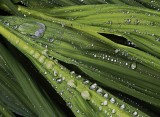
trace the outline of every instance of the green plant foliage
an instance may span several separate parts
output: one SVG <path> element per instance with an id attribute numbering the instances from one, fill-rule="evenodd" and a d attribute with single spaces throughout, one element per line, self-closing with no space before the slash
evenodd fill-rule
<path id="1" fill-rule="evenodd" d="M 4 45 L 0 44 L 0 90 L 1 94 L 0 95 L 0 99 L 8 108 L 9 109 L 18 114 L 25 116 L 52 116 L 65 117 L 65 113 L 64 115 L 59 108 L 59 107 L 49 102 L 50 99 L 46 100 L 47 97 L 43 96 L 40 90 L 33 81 L 32 79 L 24 69 L 11 55 L 3 46 Z M 6 111 L 8 110 L 1 108 L 3 114 L 3 110 Z M 5 112 L 4 113 L 5 116 Z"/>
<path id="2" fill-rule="evenodd" d="M 106 88 L 112 89 L 120 93 L 126 94 L 134 98 L 144 102 L 145 104 L 150 105 L 156 109 L 160 109 L 160 71 L 160 42 L 160 36 L 159 32 L 160 16 L 159 10 L 160 6 L 160 2 L 157 0 L 152 1 L 148 0 L 75 0 L 22 0 L 23 1 L 15 0 L 2 0 L 0 3 L 1 9 L 13 14 L 12 16 L 0 16 L 0 34 L 10 43 L 14 46 L 28 58 L 37 69 L 52 86 L 65 102 L 69 109 L 71 109 L 76 117 L 90 117 L 119 116 L 123 117 L 136 116 L 157 116 L 151 112 L 146 113 L 146 110 L 140 106 L 127 104 L 125 101 L 119 99 L 117 94 L 112 95 Z M 0 112 L 5 115 L 15 113 L 25 116 L 52 116 L 62 117 L 66 116 L 56 103 L 47 96 L 48 94 L 42 91 L 43 87 L 39 89 L 36 84 L 24 69 L 19 62 L 14 59 L 4 47 L 0 44 L 0 69 L 0 90 L 5 94 L 0 97 Z M 79 73 L 83 74 L 82 76 L 70 70 L 72 65 L 79 69 Z M 4 96 L 7 95 L 12 99 L 10 103 Z M 14 3 L 19 4 L 23 4 L 24 6 L 19 5 L 15 7 Z M 17 105 L 12 102 L 17 102 Z"/>
<path id="3" fill-rule="evenodd" d="M 47 14 L 42 13 L 38 11 L 27 10 L 23 8 L 18 8 L 25 14 L 29 13 L 33 16 L 42 18 L 49 21 L 44 23 L 47 29 L 44 34 L 43 38 L 37 39 L 32 40 L 41 46 L 45 49 L 47 47 L 47 51 L 49 55 L 62 61 L 76 65 L 83 71 L 90 76 L 104 85 L 123 92 L 145 101 L 159 107 L 159 59 L 157 58 L 159 54 L 159 44 L 156 39 L 160 36 L 157 31 L 160 27 L 144 24 L 143 22 L 147 22 L 151 22 L 149 18 L 145 21 L 144 20 L 139 24 L 134 24 L 127 23 L 128 19 L 128 15 L 123 12 L 133 12 L 131 9 L 127 10 L 128 7 L 120 7 L 116 10 L 117 6 L 99 5 L 101 6 L 90 6 L 70 7 L 59 9 L 52 11 L 47 10 Z M 98 33 L 103 33 L 121 35 L 128 38 L 132 42 L 136 44 L 139 49 L 128 47 L 123 45 L 117 44 L 102 36 Z M 19 32 L 26 35 L 28 33 L 33 36 L 29 31 L 34 33 L 35 31 L 26 28 L 26 23 L 24 24 L 22 23 L 27 21 L 20 20 L 23 22 L 20 22 L 17 18 L 18 24 L 14 24 L 21 26 L 16 30 Z M 112 24 L 116 18 L 116 16 L 112 10 L 113 8 L 120 17 L 118 23 Z M 101 21 L 104 23 L 96 23 L 96 17 L 100 17 L 102 16 Z M 136 17 L 135 21 L 139 20 L 139 18 L 144 17 L 145 19 L 146 14 L 139 14 L 143 16 Z M 146 12 L 146 10 L 142 10 L 138 8 L 132 8 L 142 12 Z M 141 37 L 142 35 L 146 36 L 147 31 L 148 31 L 148 38 Z M 107 15 L 113 19 L 107 19 L 107 23 L 105 20 L 108 16 Z M 93 9 L 104 9 L 99 11 L 91 10 Z M 149 30 L 146 30 L 142 30 L 147 26 L 151 28 L 145 28 Z M 72 21 L 65 19 L 69 17 Z M 136 33 L 138 37 L 134 37 L 135 32 Z M 129 28 L 130 25 L 136 28 Z M 109 16 L 112 11 L 113 16 Z M 61 16 L 56 16 L 56 14 L 61 14 Z M 159 12 L 152 11 L 156 14 Z M 88 16 L 92 17 L 89 19 L 87 19 Z M 74 16 L 78 19 L 73 19 Z M 47 23 L 52 22 L 52 25 Z M 135 20 L 132 18 L 128 20 Z M 74 12 L 73 9 L 77 9 Z M 81 11 L 82 8 L 85 11 Z M 91 23 L 87 21 L 93 21 Z M 154 23 L 158 24 L 158 21 Z M 137 34 L 135 30 L 138 30 Z M 97 64 L 97 58 L 99 62 Z M 156 84 L 153 86 L 150 84 Z M 147 43 L 142 43 L 145 41 Z M 53 12 L 54 14 L 50 13 Z M 40 14 L 42 15 L 35 15 Z"/>

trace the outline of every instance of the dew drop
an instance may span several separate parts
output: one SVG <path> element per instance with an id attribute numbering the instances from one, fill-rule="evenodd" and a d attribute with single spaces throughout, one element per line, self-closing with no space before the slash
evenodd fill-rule
<path id="1" fill-rule="evenodd" d="M 103 97 L 107 99 L 109 96 L 106 92 L 103 96 Z"/>
<path id="2" fill-rule="evenodd" d="M 117 101 L 113 98 L 111 98 L 110 101 L 111 103 L 115 103 Z"/>
<path id="3" fill-rule="evenodd" d="M 102 109 L 102 106 L 99 106 L 99 111 L 103 110 Z"/>
<path id="4" fill-rule="evenodd" d="M 96 92 L 98 93 L 102 93 L 103 89 L 102 91 L 102 88 L 98 88 Z"/>
<path id="5" fill-rule="evenodd" d="M 91 90 L 95 90 L 97 88 L 97 84 L 95 83 L 91 85 L 90 88 Z"/>
<path id="6" fill-rule="evenodd" d="M 48 40 L 49 42 L 53 42 L 54 40 L 54 38 L 49 38 Z"/>
<path id="7" fill-rule="evenodd" d="M 135 110 L 133 113 L 133 116 L 137 116 L 138 114 L 137 110 L 136 112 Z"/>
<path id="8" fill-rule="evenodd" d="M 121 110 L 125 109 L 125 105 L 123 103 L 120 107 L 120 109 L 123 109 Z"/>
<path id="9" fill-rule="evenodd" d="M 108 102 L 106 99 L 103 103 L 104 107 L 105 106 L 109 103 Z"/>
<path id="10" fill-rule="evenodd" d="M 62 78 L 58 78 L 57 77 L 56 82 L 60 84 L 61 82 L 62 84 Z"/>
<path id="11" fill-rule="evenodd" d="M 58 76 L 58 73 L 55 69 L 54 71 L 54 75 L 55 77 Z"/>
<path id="12" fill-rule="evenodd" d="M 4 25 L 9 26 L 10 25 L 9 22 L 4 22 Z"/>
<path id="13" fill-rule="evenodd" d="M 131 69 L 136 69 L 137 66 L 135 62 L 134 61 L 131 65 Z"/>
<path id="14" fill-rule="evenodd" d="M 112 109 L 112 113 L 115 114 L 116 112 L 116 110 L 114 109 Z"/>
<path id="15" fill-rule="evenodd" d="M 19 26 L 17 29 L 21 34 L 24 34 L 32 37 L 33 38 L 39 38 L 43 36 L 45 32 L 46 29 L 44 24 L 39 22 L 35 22 L 31 21 L 33 22 L 27 22 L 20 25 Z"/>
<path id="16" fill-rule="evenodd" d="M 82 90 L 81 95 L 85 100 L 90 100 L 91 96 L 90 98 L 90 93 L 87 91 L 83 91 Z"/>
<path id="17" fill-rule="evenodd" d="M 80 110 L 75 111 L 78 113 L 80 113 Z"/>
<path id="18" fill-rule="evenodd" d="M 83 84 L 89 84 L 89 80 L 85 80 L 84 79 Z"/>
<path id="19" fill-rule="evenodd" d="M 75 77 L 78 79 L 81 79 L 81 75 L 79 75 Z"/>
<path id="20" fill-rule="evenodd" d="M 115 53 L 118 53 L 120 50 L 121 49 L 115 49 Z"/>
<path id="21" fill-rule="evenodd" d="M 67 86 L 68 85 L 71 87 L 75 88 L 76 86 L 76 85 L 74 80 L 70 80 L 67 82 Z"/>
<path id="22" fill-rule="evenodd" d="M 72 106 L 71 102 L 67 102 L 67 106 L 70 108 L 72 108 Z"/>

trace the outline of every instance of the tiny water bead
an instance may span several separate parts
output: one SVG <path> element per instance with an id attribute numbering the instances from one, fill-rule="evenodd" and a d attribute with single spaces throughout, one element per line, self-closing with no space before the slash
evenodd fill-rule
<path id="1" fill-rule="evenodd" d="M 32 37 L 33 38 L 39 38 L 43 36 L 45 32 L 46 28 L 44 24 L 39 22 L 32 22 L 34 21 L 30 22 L 32 21 L 28 22 L 22 24 L 18 26 L 17 30 L 22 34 L 24 34 Z"/>
<path id="2" fill-rule="evenodd" d="M 86 80 L 86 78 L 83 82 L 83 84 L 89 84 L 89 80 Z"/>
<path id="3" fill-rule="evenodd" d="M 110 101 L 111 103 L 115 103 L 117 101 L 113 98 L 111 98 Z"/>
<path id="4" fill-rule="evenodd" d="M 103 103 L 104 107 L 105 106 L 109 103 L 108 102 L 106 99 Z"/>
<path id="5" fill-rule="evenodd" d="M 58 78 L 57 77 L 56 82 L 60 84 L 60 82 L 61 84 L 63 80 L 62 79 L 62 78 Z"/>
<path id="6" fill-rule="evenodd" d="M 135 110 L 133 113 L 133 116 L 137 116 L 138 114 L 137 110 L 136 112 Z"/>
<path id="7" fill-rule="evenodd" d="M 91 85 L 90 88 L 91 90 L 95 90 L 97 88 L 97 84 L 95 83 Z"/>
<path id="8" fill-rule="evenodd" d="M 109 96 L 109 95 L 110 94 L 106 93 L 102 96 L 107 99 Z"/>
<path id="9" fill-rule="evenodd" d="M 71 102 L 67 102 L 67 106 L 70 108 L 72 108 L 72 103 Z"/>
<path id="10" fill-rule="evenodd" d="M 100 94 L 103 92 L 102 88 L 98 88 L 96 92 Z"/>
<path id="11" fill-rule="evenodd" d="M 120 109 L 123 109 L 121 110 L 125 109 L 125 105 L 123 103 L 120 107 Z"/>
<path id="12" fill-rule="evenodd" d="M 137 68 L 137 65 L 134 61 L 131 65 L 131 69 L 133 69 L 133 70 Z"/>

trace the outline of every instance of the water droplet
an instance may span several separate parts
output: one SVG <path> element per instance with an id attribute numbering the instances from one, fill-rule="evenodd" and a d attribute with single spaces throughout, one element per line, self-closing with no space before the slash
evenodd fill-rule
<path id="1" fill-rule="evenodd" d="M 132 23 L 131 22 L 131 19 L 127 19 L 126 22 L 128 24 Z"/>
<path id="2" fill-rule="evenodd" d="M 54 40 L 54 38 L 49 38 L 48 40 L 49 42 L 53 42 Z"/>
<path id="3" fill-rule="evenodd" d="M 112 113 L 115 114 L 116 112 L 116 110 L 114 109 L 112 109 Z"/>
<path id="4" fill-rule="evenodd" d="M 120 50 L 121 49 L 115 49 L 115 53 L 118 53 Z"/>
<path id="5" fill-rule="evenodd" d="M 78 79 L 81 79 L 81 75 L 79 75 L 75 77 Z"/>
<path id="6" fill-rule="evenodd" d="M 95 83 L 91 85 L 90 88 L 91 90 L 95 90 L 97 88 L 97 84 Z"/>
<path id="7" fill-rule="evenodd" d="M 76 86 L 76 85 L 74 80 L 70 80 L 67 82 L 67 86 L 68 85 L 71 87 L 75 88 Z"/>
<path id="8" fill-rule="evenodd" d="M 75 111 L 78 113 L 80 113 L 80 110 Z"/>
<path id="9" fill-rule="evenodd" d="M 71 102 L 67 102 L 67 106 L 70 108 L 72 108 L 72 106 Z"/>
<path id="10" fill-rule="evenodd" d="M 46 64 L 46 68 L 48 69 L 52 69 L 53 65 L 54 64 L 50 61 L 47 61 Z"/>
<path id="11" fill-rule="evenodd" d="M 140 22 L 137 18 L 134 23 L 136 25 L 138 25 Z"/>
<path id="12" fill-rule="evenodd" d="M 111 103 L 115 103 L 117 101 L 113 98 L 111 98 L 110 101 Z"/>
<path id="13" fill-rule="evenodd" d="M 98 88 L 96 92 L 98 93 L 102 93 L 103 89 L 102 91 L 102 88 Z"/>
<path id="14" fill-rule="evenodd" d="M 135 110 L 133 113 L 133 116 L 137 116 L 138 114 L 137 110 L 136 112 Z"/>
<path id="15" fill-rule="evenodd" d="M 125 105 L 123 103 L 120 107 L 120 109 L 123 109 L 121 110 L 125 109 Z"/>
<path id="16" fill-rule="evenodd" d="M 56 82 L 60 84 L 61 82 L 62 84 L 62 78 L 58 78 L 57 77 Z"/>
<path id="17" fill-rule="evenodd" d="M 131 69 L 136 69 L 137 66 L 135 62 L 134 61 L 131 65 Z"/>
<path id="18" fill-rule="evenodd" d="M 106 99 L 103 103 L 104 107 L 105 106 L 109 103 L 108 102 Z"/>
<path id="19" fill-rule="evenodd" d="M 103 110 L 102 109 L 102 106 L 99 106 L 99 111 Z"/>
<path id="20" fill-rule="evenodd" d="M 89 84 L 89 80 L 85 80 L 84 79 L 83 84 Z"/>
<path id="21" fill-rule="evenodd" d="M 90 98 L 90 93 L 87 91 L 83 91 L 82 90 L 81 95 L 85 100 L 90 100 L 91 96 Z"/>
<path id="22" fill-rule="evenodd" d="M 107 99 L 109 96 L 106 92 L 103 97 Z"/>
<path id="23" fill-rule="evenodd" d="M 58 73 L 55 69 L 54 71 L 54 75 L 55 77 L 58 76 Z"/>
<path id="24" fill-rule="evenodd" d="M 17 29 L 20 33 L 25 34 L 32 37 L 33 38 L 39 38 L 43 36 L 46 29 L 45 30 L 45 25 L 43 23 L 37 22 L 27 22 L 22 24 L 17 28 L 19 29 Z"/>
<path id="25" fill-rule="evenodd" d="M 72 77 L 75 73 L 75 71 L 72 71 L 70 73 Z"/>
<path id="26" fill-rule="evenodd" d="M 4 22 L 4 25 L 9 26 L 10 25 L 9 22 Z"/>

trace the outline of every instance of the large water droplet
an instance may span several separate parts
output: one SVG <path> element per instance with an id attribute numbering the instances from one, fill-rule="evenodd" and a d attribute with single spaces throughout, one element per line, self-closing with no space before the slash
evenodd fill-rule
<path id="1" fill-rule="evenodd" d="M 43 23 L 37 22 L 33 22 L 29 21 L 31 22 L 27 22 L 20 25 L 17 30 L 21 33 L 32 37 L 33 38 L 39 38 L 43 36 L 46 29 L 45 30 L 45 25 Z"/>

